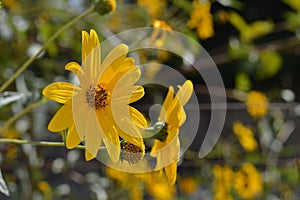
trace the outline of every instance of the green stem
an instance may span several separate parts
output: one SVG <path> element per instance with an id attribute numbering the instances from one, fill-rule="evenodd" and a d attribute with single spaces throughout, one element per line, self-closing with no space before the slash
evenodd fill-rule
<path id="1" fill-rule="evenodd" d="M 35 55 L 27 60 L 10 78 L 0 87 L 0 92 L 2 92 L 19 76 L 35 59 L 48 47 L 50 43 L 56 39 L 60 34 L 73 24 L 80 19 L 84 17 L 90 13 L 94 10 L 94 6 L 91 6 L 91 7 L 81 14 L 70 21 L 54 33 L 50 39 L 49 37 L 49 39 Z"/>
<path id="2" fill-rule="evenodd" d="M 31 104 L 27 107 L 12 117 L 7 120 L 0 129 L 0 133 L 4 132 L 6 129 L 18 119 L 22 116 L 30 111 L 35 108 L 39 106 L 48 102 L 49 100 L 45 98 L 42 98 L 42 99 L 32 104 Z"/>
<path id="3" fill-rule="evenodd" d="M 29 144 L 37 146 L 65 146 L 65 143 L 63 142 L 56 142 L 40 141 L 33 141 L 17 139 L 0 138 L 0 143 L 5 143 L 22 144 Z M 75 148 L 81 149 L 85 149 L 85 146 L 81 145 L 79 145 Z"/>

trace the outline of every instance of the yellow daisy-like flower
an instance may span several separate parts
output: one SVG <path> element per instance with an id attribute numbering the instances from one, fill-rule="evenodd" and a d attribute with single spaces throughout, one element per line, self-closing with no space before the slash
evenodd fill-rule
<path id="1" fill-rule="evenodd" d="M 192 29 L 195 28 L 197 29 L 198 36 L 202 39 L 204 40 L 209 38 L 213 36 L 214 35 L 213 22 L 213 17 L 211 13 L 210 14 L 211 4 L 209 1 L 203 2 L 196 0 L 198 1 L 193 1 L 193 5 L 194 9 L 193 10 L 190 14 L 190 19 L 187 23 L 187 26 Z"/>
<path id="2" fill-rule="evenodd" d="M 147 124 L 146 120 L 142 114 L 128 104 L 138 100 L 144 95 L 144 90 L 142 86 L 134 86 L 135 82 L 140 78 L 141 73 L 139 68 L 135 66 L 133 58 L 126 58 L 128 51 L 128 47 L 122 44 L 113 49 L 101 63 L 101 50 L 99 40 L 96 32 L 91 29 L 90 34 L 85 31 L 82 32 L 82 68 L 77 62 L 70 62 L 64 68 L 76 74 L 80 82 L 80 87 L 66 82 L 58 82 L 48 85 L 43 91 L 44 96 L 57 102 L 64 104 L 55 115 L 49 123 L 48 128 L 50 131 L 57 132 L 68 129 L 66 141 L 66 147 L 70 149 L 75 147 L 83 140 L 86 146 L 85 156 L 86 160 L 90 160 L 96 157 L 97 153 L 102 142 L 102 140 L 112 161 L 118 162 L 120 154 L 120 143 L 119 136 L 126 141 L 140 147 L 144 152 L 144 146 L 140 131 L 136 124 L 144 128 Z"/>
<path id="3" fill-rule="evenodd" d="M 186 119 L 186 115 L 183 107 L 191 97 L 193 90 L 193 86 L 192 82 L 188 80 L 181 86 L 179 86 L 179 90 L 174 97 L 174 90 L 172 86 L 170 86 L 166 97 L 163 103 L 162 108 L 158 121 L 166 123 L 168 136 L 164 142 L 158 141 L 160 140 L 155 140 L 154 144 L 151 150 L 150 155 L 157 158 L 157 162 L 156 167 L 158 169 L 164 168 L 165 173 L 168 179 L 170 185 L 174 185 L 176 180 L 177 172 L 177 162 L 179 158 L 180 148 L 180 144 L 178 136 L 180 126 L 183 124 Z"/>
<path id="4" fill-rule="evenodd" d="M 231 200 L 233 199 L 230 193 L 232 186 L 232 181 L 234 177 L 234 173 L 230 166 L 224 166 L 224 167 L 220 165 L 214 165 L 213 168 L 213 174 L 215 179 L 214 182 L 213 186 L 214 194 L 214 200 Z"/>
<path id="5" fill-rule="evenodd" d="M 239 141 L 242 146 L 246 151 L 251 152 L 256 150 L 258 146 L 258 145 L 255 139 L 253 131 L 248 127 L 243 125 L 241 122 L 236 121 L 236 122 L 233 123 L 233 125 L 232 129 L 235 135 L 237 135 Z"/>
<path id="6" fill-rule="evenodd" d="M 266 115 L 268 111 L 268 100 L 267 96 L 263 93 L 258 91 L 252 91 L 248 93 L 246 102 L 247 108 L 248 113 L 254 118 L 260 118 Z"/>
<path id="7" fill-rule="evenodd" d="M 262 178 L 260 174 L 252 163 L 244 163 L 241 167 L 239 171 L 235 173 L 234 183 L 234 187 L 237 192 L 239 196 L 245 199 L 252 199 L 258 195 L 259 193 L 263 191 L 263 187 Z"/>

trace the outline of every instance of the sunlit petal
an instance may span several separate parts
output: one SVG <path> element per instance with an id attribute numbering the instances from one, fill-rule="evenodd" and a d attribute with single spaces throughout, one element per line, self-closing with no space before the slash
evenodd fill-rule
<path id="1" fill-rule="evenodd" d="M 50 84 L 46 87 L 44 89 L 42 93 L 45 96 L 50 99 L 60 103 L 64 104 L 69 100 L 71 99 L 73 95 L 74 95 L 81 90 L 79 87 L 69 83 L 63 82 L 56 82 L 51 84 Z"/>
<path id="2" fill-rule="evenodd" d="M 64 130 L 71 126 L 73 124 L 72 109 L 72 105 L 71 103 L 67 103 L 61 107 L 54 116 L 50 122 L 48 126 L 48 128 L 50 131 L 57 132 Z"/>
<path id="3" fill-rule="evenodd" d="M 76 125 L 71 125 L 73 126 L 69 127 L 67 136 L 66 141 L 66 146 L 68 149 L 72 149 L 79 145 L 81 141 L 81 138 L 80 138 L 75 126 Z"/>

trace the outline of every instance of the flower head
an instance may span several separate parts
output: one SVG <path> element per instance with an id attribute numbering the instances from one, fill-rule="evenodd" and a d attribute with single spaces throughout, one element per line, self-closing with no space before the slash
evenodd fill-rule
<path id="1" fill-rule="evenodd" d="M 239 171 L 235 173 L 234 183 L 234 187 L 237 192 L 239 196 L 245 199 L 252 199 L 258 195 L 263 189 L 262 177 L 253 164 L 249 163 L 244 163 L 241 167 Z"/>
<path id="2" fill-rule="evenodd" d="M 213 168 L 214 182 L 213 186 L 214 194 L 214 199 L 219 200 L 223 199 L 227 199 L 229 200 L 233 199 L 230 193 L 232 185 L 232 180 L 234 176 L 234 173 L 230 166 L 225 165 L 225 166 L 218 165 L 214 165 Z"/>
<path id="3" fill-rule="evenodd" d="M 234 122 L 232 129 L 235 135 L 237 135 L 238 139 L 242 146 L 245 150 L 250 152 L 256 150 L 258 146 L 258 145 L 255 139 L 253 131 L 248 127 L 243 125 L 242 123 L 237 121 L 238 122 Z"/>
<path id="4" fill-rule="evenodd" d="M 203 2 L 196 0 L 198 1 L 193 1 L 193 5 L 194 9 L 191 13 L 190 15 L 190 19 L 187 23 L 187 26 L 192 29 L 195 28 L 197 29 L 197 32 L 200 38 L 204 40 L 213 36 L 214 35 L 213 22 L 213 18 L 210 12 L 211 4 L 209 1 L 205 2 Z"/>
<path id="5" fill-rule="evenodd" d="M 157 163 L 156 168 L 159 169 L 164 168 L 167 177 L 171 186 L 175 183 L 177 174 L 177 162 L 179 158 L 180 149 L 180 145 L 178 135 L 180 126 L 183 124 L 186 118 L 186 115 L 183 107 L 191 97 L 193 89 L 193 85 L 191 81 L 187 81 L 181 86 L 179 86 L 179 90 L 175 96 L 173 86 L 170 86 L 166 97 L 164 101 L 158 120 L 167 124 L 167 130 L 168 136 L 164 142 L 157 140 L 155 140 L 154 144 L 151 150 L 150 155 L 157 158 Z"/>
<path id="6" fill-rule="evenodd" d="M 248 113 L 254 118 L 260 118 L 266 115 L 268 111 L 268 100 L 267 96 L 263 93 L 258 91 L 252 91 L 248 93 L 246 102 L 247 108 Z"/>
<path id="7" fill-rule="evenodd" d="M 142 127 L 146 127 L 146 120 L 142 114 L 128 104 L 138 100 L 145 94 L 142 86 L 134 86 L 135 82 L 140 78 L 140 71 L 138 67 L 134 65 L 134 59 L 125 57 L 128 52 L 128 47 L 122 44 L 113 49 L 101 63 L 101 52 L 99 40 L 95 31 L 91 29 L 90 34 L 85 31 L 82 32 L 82 66 L 75 62 L 70 62 L 64 68 L 76 74 L 80 83 L 80 87 L 66 82 L 58 82 L 48 85 L 43 91 L 43 95 L 57 102 L 64 104 L 55 115 L 49 123 L 48 128 L 50 131 L 57 132 L 68 129 L 68 134 L 66 140 L 66 148 L 74 148 L 83 140 L 86 146 L 85 156 L 87 160 L 95 158 L 102 142 L 103 142 L 112 161 L 117 163 L 120 153 L 120 141 L 119 137 L 139 147 L 144 151 L 144 144 L 138 126 Z"/>

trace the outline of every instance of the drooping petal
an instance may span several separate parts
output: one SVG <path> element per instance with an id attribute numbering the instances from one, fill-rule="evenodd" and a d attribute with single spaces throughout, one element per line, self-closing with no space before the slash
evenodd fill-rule
<path id="1" fill-rule="evenodd" d="M 66 146 L 68 149 L 72 149 L 79 145 L 81 141 L 81 137 L 80 139 L 79 134 L 76 129 L 75 125 L 72 125 L 68 130 L 68 134 L 66 140 Z"/>
<path id="2" fill-rule="evenodd" d="M 68 102 L 60 108 L 49 123 L 48 128 L 50 131 L 57 132 L 64 130 L 71 126 L 73 124 L 72 109 L 72 104 L 69 102 Z"/>
<path id="3" fill-rule="evenodd" d="M 175 184 L 177 176 L 177 162 L 174 162 L 164 168 L 168 181 L 169 185 L 173 186 Z"/>
<path id="4" fill-rule="evenodd" d="M 129 103 L 132 103 L 140 99 L 144 96 L 145 92 L 143 87 L 141 86 L 134 86 L 133 92 L 130 98 Z"/>
<path id="5" fill-rule="evenodd" d="M 78 71 L 82 72 L 81 66 L 76 62 L 70 62 L 65 65 L 65 70 L 71 71 L 72 72 L 76 75 L 80 72 Z"/>
<path id="6" fill-rule="evenodd" d="M 118 133 L 114 125 L 113 125 L 111 120 L 105 115 L 98 114 L 98 120 L 101 127 L 104 133 L 103 141 L 106 147 L 108 154 L 112 161 L 112 162 L 116 162 L 119 160 L 120 152 L 120 143 Z"/>
<path id="7" fill-rule="evenodd" d="M 50 84 L 44 88 L 42 94 L 48 98 L 57 102 L 64 104 L 69 100 L 78 92 L 81 90 L 79 87 L 69 83 L 63 82 L 56 82 L 51 84 Z"/>
<path id="8" fill-rule="evenodd" d="M 89 120 L 86 120 L 84 125 L 85 133 L 85 138 L 86 152 L 87 150 L 89 154 L 86 154 L 86 160 L 88 160 L 92 159 L 96 157 L 100 147 L 102 138 L 101 136 L 102 132 L 102 130 L 99 123 L 96 115 L 96 111 L 92 111 L 90 112 L 89 113 Z"/>

